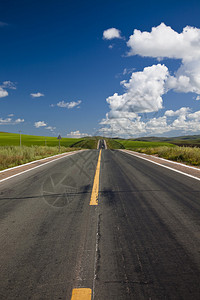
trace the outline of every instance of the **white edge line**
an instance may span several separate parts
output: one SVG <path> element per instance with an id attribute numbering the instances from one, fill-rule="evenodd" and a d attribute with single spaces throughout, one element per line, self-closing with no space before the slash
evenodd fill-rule
<path id="1" fill-rule="evenodd" d="M 37 162 L 43 161 L 48 159 L 51 158 L 56 157 L 62 155 L 63 155 L 62 158 L 64 155 L 65 154 L 72 153 L 72 151 L 68 151 L 70 152 L 66 152 L 59 154 L 55 155 L 46 157 L 44 158 L 33 161 L 23 164 L 13 167 L 3 170 L 0 171 L 0 173 L 2 173 L 15 169 L 19 168 L 20 169 L 21 167 L 36 163 Z M 77 150 L 80 151 L 84 151 L 82 150 Z M 73 151 L 76 152 L 78 151 Z"/>
<path id="2" fill-rule="evenodd" d="M 54 162 L 60 159 L 65 158 L 72 155 L 76 154 L 76 153 L 81 151 L 81 152 L 85 150 L 78 150 L 80 151 L 68 152 L 69 154 L 65 156 L 60 157 L 55 159 L 42 164 L 38 166 L 36 166 L 34 167 L 21 172 L 10 176 L 6 178 L 0 180 L 0 183 L 7 180 L 17 176 L 23 174 L 27 172 L 43 166 L 52 162 Z M 23 166 L 28 165 L 26 164 L 22 165 L 20 166 Z M 37 162 L 41 160 L 36 160 L 38 161 L 34 161 Z M 10 170 L 9 168 L 8 170 Z"/>
<path id="3" fill-rule="evenodd" d="M 156 156 L 144 153 L 139 153 L 146 156 L 149 156 L 147 155 L 157 158 L 166 162 L 170 162 L 170 163 L 182 166 L 188 168 L 193 169 L 199 171 L 200 171 L 200 168 L 195 167 L 187 165 L 183 163 L 176 162 L 171 160 L 165 159 L 161 157 L 156 157 Z M 130 150 L 128 150 L 124 149 L 124 150 L 128 151 L 132 151 Z"/>
<path id="4" fill-rule="evenodd" d="M 107 145 L 105 139 L 104 141 L 105 149 L 107 149 Z"/>
<path id="5" fill-rule="evenodd" d="M 200 181 L 200 178 L 194 176 L 178 170 L 172 168 L 161 164 L 150 160 L 148 159 L 135 154 L 135 153 L 128 152 L 129 150 L 126 151 L 125 149 L 125 151 L 121 149 L 118 150 L 123 152 L 137 157 L 150 162 L 160 166 L 176 172 L 187 176 L 197 180 Z"/>

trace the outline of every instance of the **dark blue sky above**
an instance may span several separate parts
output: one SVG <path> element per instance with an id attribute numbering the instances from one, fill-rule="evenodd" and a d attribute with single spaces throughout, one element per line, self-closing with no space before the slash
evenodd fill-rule
<path id="1" fill-rule="evenodd" d="M 118 1 L 114 0 L 78 1 L 45 1 L 30 0 L 22 1 L 1 0 L 0 25 L 1 46 L 0 51 L 0 84 L 6 81 L 16 82 L 16 89 L 9 89 L 7 97 L 0 98 L 0 118 L 5 119 L 10 115 L 14 113 L 13 120 L 19 118 L 25 121 L 18 124 L 1 125 L 0 131 L 18 132 L 19 129 L 25 134 L 54 135 L 61 134 L 65 136 L 69 133 L 78 130 L 82 133 L 95 134 L 102 119 L 109 110 L 106 98 L 117 92 L 122 94 L 124 90 L 120 84 L 121 80 L 130 78 L 130 73 L 124 76 L 120 75 L 125 68 L 142 71 L 144 67 L 159 63 L 152 57 L 143 58 L 139 56 L 124 57 L 128 50 L 126 43 L 134 29 L 150 32 L 153 26 L 157 26 L 162 22 L 170 26 L 177 32 L 182 32 L 183 28 L 188 25 L 200 28 L 200 1 Z M 164 108 L 175 110 L 190 103 L 192 97 L 191 93 L 183 94 L 173 92 L 163 96 Z M 119 29 L 126 40 L 118 39 L 107 41 L 102 39 L 103 31 L 112 27 Z M 82 100 L 79 108 L 68 109 L 56 106 L 59 101 L 69 102 Z M 166 59 L 166 64 L 171 71 L 176 70 L 181 61 Z M 33 125 L 39 121 L 44 121 L 47 126 L 56 127 L 52 132 L 43 126 L 37 128 Z M 43 97 L 33 98 L 29 94 L 41 92 Z M 195 110 L 199 110 L 199 101 L 194 102 L 191 107 Z M 107 47 L 113 45 L 112 50 Z"/>

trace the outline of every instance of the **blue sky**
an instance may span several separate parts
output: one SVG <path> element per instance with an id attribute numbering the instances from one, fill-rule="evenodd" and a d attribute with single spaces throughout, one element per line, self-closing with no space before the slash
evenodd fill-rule
<path id="1" fill-rule="evenodd" d="M 200 68 L 198 64 L 200 49 L 200 1 L 135 1 L 119 0 L 73 1 L 1 0 L 0 21 L 0 35 L 1 39 L 0 56 L 1 63 L 0 74 L 0 131 L 15 132 L 21 131 L 25 134 L 44 135 L 55 136 L 59 134 L 63 136 L 77 136 L 99 134 L 111 136 L 122 136 L 127 137 L 153 135 L 168 136 L 184 134 L 200 134 L 200 101 L 198 96 L 200 92 Z M 112 28 L 116 30 L 118 37 L 112 32 L 107 31 L 107 36 L 103 38 L 103 33 Z M 186 26 L 190 26 L 190 30 L 180 36 Z M 132 32 L 136 29 L 140 31 L 139 35 Z M 192 52 L 192 57 L 188 57 L 188 52 Z M 149 34 L 146 40 L 145 31 Z M 153 44 L 148 44 L 150 38 Z M 161 38 L 166 35 L 166 40 Z"/>

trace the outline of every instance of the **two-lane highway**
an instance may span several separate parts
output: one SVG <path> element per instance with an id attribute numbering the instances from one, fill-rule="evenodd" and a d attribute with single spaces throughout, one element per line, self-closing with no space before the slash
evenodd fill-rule
<path id="1" fill-rule="evenodd" d="M 104 139 L 100 139 L 102 140 L 99 140 L 98 144 L 97 149 L 107 149 L 106 141 Z"/>
<path id="2" fill-rule="evenodd" d="M 92 299 L 109 300 L 124 299 L 200 299 L 200 181 L 175 172 L 120 151 L 104 150 L 99 143 L 100 150 L 89 150 L 75 154 L 23 174 L 1 183 L 0 188 L 0 299 Z M 93 192 L 99 194 L 95 206 L 91 201 Z"/>

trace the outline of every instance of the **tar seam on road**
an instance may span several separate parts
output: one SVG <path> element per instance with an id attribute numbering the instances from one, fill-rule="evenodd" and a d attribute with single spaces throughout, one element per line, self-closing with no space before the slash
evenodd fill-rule
<path id="1" fill-rule="evenodd" d="M 101 156 L 101 151 L 103 150 L 100 150 L 100 151 L 97 164 L 94 180 L 92 192 L 91 196 L 90 205 L 98 205 L 98 201 L 99 187 L 99 178 L 100 172 Z"/>
<path id="2" fill-rule="evenodd" d="M 154 161 L 148 159 L 135 154 L 136 153 L 132 153 L 127 151 L 119 150 L 120 151 L 121 151 L 125 153 L 129 154 L 138 158 L 148 161 L 152 163 L 168 169 L 176 172 L 187 176 L 189 177 L 197 180 L 200 181 L 200 178 L 194 176 L 178 170 L 170 167 L 166 166 Z"/>
<path id="3" fill-rule="evenodd" d="M 76 288 L 78 289 L 73 289 L 72 294 L 71 300 L 91 300 L 91 297 L 92 293 L 91 289 L 87 288 Z"/>

